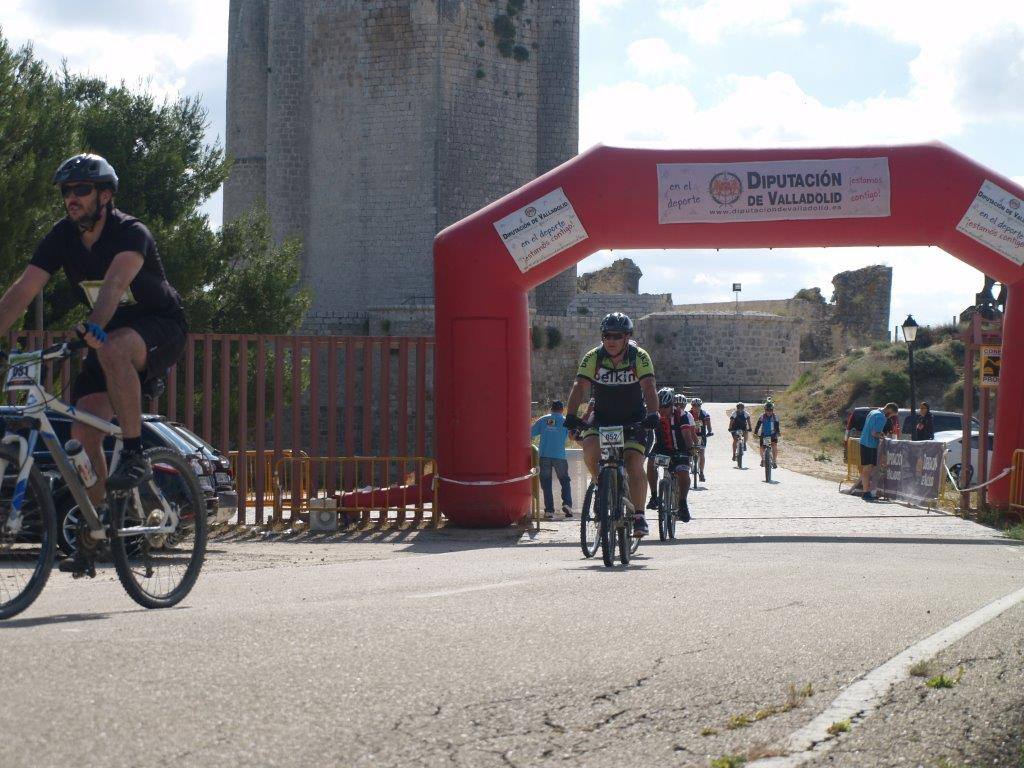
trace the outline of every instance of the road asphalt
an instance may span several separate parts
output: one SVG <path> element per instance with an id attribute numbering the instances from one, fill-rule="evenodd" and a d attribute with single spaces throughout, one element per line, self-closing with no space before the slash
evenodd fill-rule
<path id="1" fill-rule="evenodd" d="M 55 572 L 40 599 L 24 614 L 0 624 L 0 647 L 8 664 L 0 679 L 0 700 L 6 704 L 0 736 L 2 767 L 83 765 L 124 766 L 697 766 L 783 754 L 790 735 L 807 725 L 855 682 L 893 657 L 999 598 L 1024 588 L 1024 548 L 990 529 L 948 515 L 841 495 L 834 484 L 786 471 L 784 445 L 775 482 L 766 484 L 755 460 L 743 471 L 730 464 L 727 438 L 714 437 L 709 448 L 706 485 L 690 495 L 694 518 L 671 544 L 647 539 L 628 569 L 582 558 L 576 519 L 542 523 L 541 529 L 356 531 L 336 535 L 229 533 L 211 539 L 207 564 L 193 593 L 176 609 L 148 612 L 129 601 L 110 568 L 86 583 Z M 873 709 L 804 764 L 819 766 L 1020 766 L 1024 694 L 1024 605 L 1018 604 L 941 652 L 921 672 L 956 679 L 951 688 L 928 688 L 925 675 L 897 682 Z"/>

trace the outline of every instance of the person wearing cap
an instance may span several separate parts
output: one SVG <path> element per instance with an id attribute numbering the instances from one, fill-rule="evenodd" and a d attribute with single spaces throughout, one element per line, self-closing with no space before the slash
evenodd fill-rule
<path id="1" fill-rule="evenodd" d="M 152 469 L 142 450 L 141 433 L 142 384 L 162 378 L 185 350 L 187 325 L 180 295 L 168 281 L 152 235 L 144 223 L 113 206 L 119 182 L 112 164 L 97 154 L 79 154 L 65 160 L 52 177 L 63 201 L 65 216 L 44 236 L 25 270 L 0 298 L 0 335 L 5 335 L 56 272 L 62 269 L 81 303 L 87 307 L 86 318 L 72 329 L 87 345 L 90 350 L 71 388 L 71 404 L 106 421 L 117 415 L 123 433 L 123 450 L 116 468 L 109 478 L 102 445 L 103 433 L 76 420 L 71 435 L 81 442 L 100 480 L 86 490 L 94 504 L 103 507 L 107 488 L 126 491 L 152 476 Z M 76 573 L 84 564 L 78 560 L 65 569 Z"/>
<path id="2" fill-rule="evenodd" d="M 540 456 L 539 474 L 544 500 L 546 519 L 554 519 L 554 507 L 552 481 L 552 472 L 558 477 L 561 488 L 562 512 L 566 518 L 572 518 L 572 501 L 571 486 L 566 455 L 566 441 L 569 433 L 565 426 L 564 405 L 560 399 L 551 402 L 551 412 L 537 419 L 531 429 L 531 436 L 540 438 L 539 452 Z"/>

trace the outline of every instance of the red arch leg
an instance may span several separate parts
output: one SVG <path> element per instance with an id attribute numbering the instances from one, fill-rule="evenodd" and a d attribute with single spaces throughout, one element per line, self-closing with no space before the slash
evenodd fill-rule
<path id="1" fill-rule="evenodd" d="M 1014 450 L 1024 447 L 1024 280 L 1009 286 L 1003 327 L 1002 362 L 999 387 L 992 469 L 999 472 L 1011 464 Z M 993 505 L 1003 507 L 1007 504 L 1009 492 L 1009 478 L 992 484 L 989 490 L 988 499 Z"/>

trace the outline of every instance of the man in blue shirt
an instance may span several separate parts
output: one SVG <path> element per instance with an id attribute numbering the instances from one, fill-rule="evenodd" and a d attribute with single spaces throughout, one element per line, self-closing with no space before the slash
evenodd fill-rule
<path id="1" fill-rule="evenodd" d="M 551 402 L 551 412 L 538 419 L 531 428 L 531 437 L 540 437 L 540 457 L 539 474 L 544 497 L 546 519 L 554 519 L 554 508 L 552 482 L 552 470 L 558 477 L 561 488 L 562 510 L 566 518 L 572 518 L 572 508 L 571 485 L 565 447 L 568 431 L 564 425 L 564 404 L 559 399 Z"/>
<path id="2" fill-rule="evenodd" d="M 864 425 L 860 438 L 861 478 L 861 484 L 864 490 L 862 498 L 866 501 L 874 501 L 877 497 L 871 493 L 871 477 L 877 462 L 877 452 L 880 440 L 884 438 L 884 433 L 889 419 L 898 414 L 898 407 L 895 403 L 891 402 L 885 405 L 883 409 L 872 409 L 867 416 Z"/>

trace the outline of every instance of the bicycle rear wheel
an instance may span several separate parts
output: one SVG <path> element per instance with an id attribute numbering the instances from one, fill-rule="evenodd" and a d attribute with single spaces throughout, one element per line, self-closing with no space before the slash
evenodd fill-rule
<path id="1" fill-rule="evenodd" d="M 25 488 L 19 489 L 16 482 L 19 471 L 19 459 L 16 453 L 4 449 L 0 454 L 6 467 L 0 482 L 0 619 L 9 618 L 27 609 L 41 592 L 53 567 L 57 529 L 53 501 L 49 488 L 37 466 L 32 465 Z M 12 511 L 12 499 L 22 491 L 24 495 L 18 532 L 8 530 L 8 521 Z"/>
<path id="2" fill-rule="evenodd" d="M 659 494 L 658 511 L 658 517 L 659 537 L 660 541 L 665 541 L 668 537 L 668 520 L 671 516 L 671 510 L 670 506 L 671 502 L 669 498 L 670 492 L 670 485 L 669 480 L 663 477 L 659 483 L 658 490 Z"/>
<path id="3" fill-rule="evenodd" d="M 163 608 L 175 605 L 189 593 L 199 575 L 205 555 L 207 532 L 207 523 L 205 502 L 193 469 L 181 455 L 169 448 L 158 447 L 147 450 L 146 454 L 153 466 L 153 478 L 140 485 L 137 491 L 116 499 L 111 505 L 114 531 L 111 548 L 116 571 L 123 586 L 133 600 L 147 608 Z M 178 522 L 172 531 L 155 533 L 132 533 L 133 528 L 163 526 L 167 516 L 163 502 L 178 516 Z"/>
<path id="4" fill-rule="evenodd" d="M 743 463 L 743 456 L 745 449 L 740 445 L 737 450 L 737 462 L 738 468 L 742 469 Z"/>
<path id="5" fill-rule="evenodd" d="M 581 513 L 580 541 L 584 556 L 589 558 L 595 555 L 600 544 L 600 522 L 593 502 L 597 486 L 591 481 L 587 489 Z"/>
<path id="6" fill-rule="evenodd" d="M 613 516 L 613 500 L 619 496 L 617 469 L 613 467 L 606 467 L 600 472 L 598 488 L 595 499 L 595 505 L 597 510 L 600 530 L 600 543 L 603 561 L 606 567 L 614 566 L 615 548 L 615 532 Z"/>

